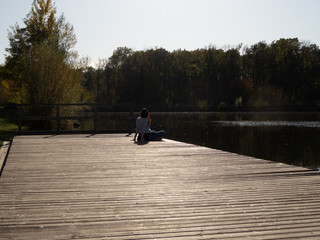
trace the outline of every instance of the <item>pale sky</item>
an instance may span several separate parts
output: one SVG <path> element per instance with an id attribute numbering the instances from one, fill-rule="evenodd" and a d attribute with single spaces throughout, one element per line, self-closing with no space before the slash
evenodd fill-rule
<path id="1" fill-rule="evenodd" d="M 77 42 L 74 50 L 78 51 L 80 57 L 90 57 L 92 62 L 97 62 L 101 59 L 108 59 L 116 48 L 125 46 L 137 51 L 158 47 L 162 47 L 169 51 L 180 49 L 193 50 L 211 45 L 221 48 L 241 44 L 248 46 L 263 41 L 270 43 L 281 38 L 293 38 L 298 37 L 300 41 L 306 41 L 320 45 L 320 0 L 53 0 L 59 16 L 64 13 L 67 21 L 74 26 Z M 6 51 L 4 50 L 9 46 L 8 35 L 8 29 L 16 23 L 23 27 L 22 21 L 31 10 L 33 0 L 0 0 L 0 64 L 4 64 Z"/>

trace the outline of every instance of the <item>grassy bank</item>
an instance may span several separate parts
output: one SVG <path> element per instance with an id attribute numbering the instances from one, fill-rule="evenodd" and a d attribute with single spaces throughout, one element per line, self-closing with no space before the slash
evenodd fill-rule
<path id="1" fill-rule="evenodd" d="M 16 110 L 12 108 L 8 108 L 0 107 L 0 146 L 2 146 L 4 140 L 5 141 L 11 141 L 14 136 L 18 130 L 17 119 L 17 112 Z"/>

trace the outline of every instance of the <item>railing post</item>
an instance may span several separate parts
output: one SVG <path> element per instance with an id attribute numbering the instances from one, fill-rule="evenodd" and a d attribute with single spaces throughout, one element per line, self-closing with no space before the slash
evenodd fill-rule
<path id="1" fill-rule="evenodd" d="M 97 106 L 95 103 L 93 108 L 94 112 L 94 133 L 97 133 L 98 126 L 96 125 L 98 125 L 97 112 Z"/>
<path id="2" fill-rule="evenodd" d="M 58 104 L 56 104 L 56 114 L 57 128 L 56 133 L 59 134 L 60 132 L 60 123 L 61 125 L 60 120 L 61 120 L 60 117 L 60 105 Z"/>
<path id="3" fill-rule="evenodd" d="M 22 111 L 21 105 L 17 105 L 18 109 L 19 118 L 18 123 L 18 128 L 19 126 L 18 130 L 18 134 L 21 134 L 22 132 L 22 114 L 23 116 Z"/>
<path id="4" fill-rule="evenodd" d="M 129 118 L 128 129 L 129 127 L 128 132 L 129 134 L 133 132 L 134 132 L 135 126 L 136 128 L 135 124 L 135 120 L 134 122 L 135 117 L 133 112 L 134 110 L 131 104 L 130 109 L 129 117 L 128 120 Z"/>

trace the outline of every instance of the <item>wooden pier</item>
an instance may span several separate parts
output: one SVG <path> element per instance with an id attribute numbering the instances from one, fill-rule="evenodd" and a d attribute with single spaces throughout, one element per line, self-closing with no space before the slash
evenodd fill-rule
<path id="1" fill-rule="evenodd" d="M 128 137 L 123 134 L 100 134 L 98 135 L 53 135 L 19 136 L 14 138 L 0 181 L 0 239 L 26 239 L 30 240 L 55 239 L 104 239 L 108 240 L 143 239 L 206 239 L 320 239 L 320 172 L 217 150 L 169 140 L 139 145 L 132 142 L 132 136 Z"/>

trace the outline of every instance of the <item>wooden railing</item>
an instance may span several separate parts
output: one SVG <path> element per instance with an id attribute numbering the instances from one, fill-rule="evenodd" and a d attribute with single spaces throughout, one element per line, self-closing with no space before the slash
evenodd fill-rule
<path id="1" fill-rule="evenodd" d="M 62 132 L 72 133 L 77 132 L 88 132 L 92 133 L 105 132 L 131 132 L 133 128 L 134 118 L 134 112 L 115 112 L 108 110 L 106 105 L 96 104 L 21 104 L 16 104 L 19 113 L 18 126 L 18 133 L 20 134 L 41 132 L 58 134 Z M 123 123 L 127 123 L 127 127 L 108 129 L 99 127 L 99 123 L 110 121 L 110 118 L 121 118 Z M 32 128 L 25 131 L 23 127 L 27 121 L 28 123 L 32 122 L 35 126 L 36 121 L 44 123 L 44 122 L 49 123 L 56 122 L 55 127 L 52 127 L 44 129 L 36 129 Z M 92 129 L 81 129 L 81 124 L 78 123 L 84 120 L 93 120 L 93 125 Z M 74 129 L 66 129 L 62 128 L 62 122 L 67 120 L 74 121 Z M 65 111 L 64 108 L 72 108 L 72 110 Z M 45 110 L 46 113 L 41 112 L 41 109 Z"/>

